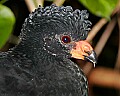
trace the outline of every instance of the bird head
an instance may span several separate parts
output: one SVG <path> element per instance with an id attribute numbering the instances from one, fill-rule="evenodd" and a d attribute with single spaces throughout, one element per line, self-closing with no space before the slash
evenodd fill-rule
<path id="1" fill-rule="evenodd" d="M 40 51 L 42 48 L 42 50 L 47 53 L 53 55 L 57 57 L 66 58 L 75 58 L 85 60 L 87 60 L 93 63 L 94 65 L 96 62 L 96 56 L 94 51 L 90 44 L 85 41 L 86 37 L 87 39 L 88 31 L 90 30 L 89 25 L 90 27 L 91 23 L 88 19 L 87 21 L 88 15 L 86 10 L 79 11 L 81 10 L 76 9 L 78 10 L 73 11 L 72 7 L 68 6 L 66 7 L 60 6 L 62 7 L 58 7 L 54 5 L 52 5 L 44 8 L 40 7 L 37 9 L 32 13 L 28 16 L 30 17 L 26 19 L 22 30 L 21 38 L 23 38 L 22 42 L 24 42 L 29 41 L 30 45 L 34 47 L 36 49 L 41 49 L 36 51 Z M 28 44 L 28 43 L 29 42 L 25 43 Z M 23 39 L 26 38 L 25 40 Z M 27 40 L 28 39 L 30 40 Z"/>
<path id="2" fill-rule="evenodd" d="M 79 59 L 86 60 L 94 64 L 94 67 L 97 61 L 96 62 L 97 58 L 96 60 L 96 54 L 91 45 L 85 40 L 81 40 L 75 41 L 73 40 L 71 35 L 63 34 L 57 35 L 56 33 L 55 37 L 51 38 L 53 37 L 47 38 L 49 37 L 45 38 L 44 49 L 45 50 L 49 53 L 53 55 L 58 56 L 65 58 L 74 58 Z"/>

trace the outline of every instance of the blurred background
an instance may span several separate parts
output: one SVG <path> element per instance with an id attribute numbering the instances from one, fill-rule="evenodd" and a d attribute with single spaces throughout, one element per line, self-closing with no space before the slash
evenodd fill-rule
<path id="1" fill-rule="evenodd" d="M 34 9 L 38 7 L 38 5 L 44 6 L 48 6 L 54 3 L 58 6 L 64 5 L 65 6 L 72 6 L 74 10 L 77 9 L 83 10 L 87 10 L 89 14 L 89 19 L 92 23 L 91 30 L 87 39 L 87 41 L 91 43 L 95 50 L 98 57 L 98 62 L 95 68 L 94 68 L 92 64 L 88 63 L 78 60 L 76 60 L 76 63 L 82 68 L 88 79 L 89 83 L 89 96 L 120 96 L 120 0 L 0 0 L 0 35 L 4 31 L 3 36 L 1 35 L 0 38 L 2 38 L 5 40 L 0 39 L 0 42 L 2 45 L 0 45 L 1 49 L 1 51 L 6 51 L 10 48 L 14 47 L 15 45 L 19 43 L 19 39 L 18 37 L 21 31 L 22 25 L 24 21 Z M 5 30 L 3 29 L 7 29 L 7 25 L 2 26 L 5 21 L 2 21 L 3 16 L 2 18 L 3 13 L 8 14 L 10 10 L 12 15 L 8 16 L 9 20 L 5 22 L 10 22 L 11 29 Z M 10 8 L 4 10 L 9 10 L 2 13 L 1 10 L 5 9 L 3 8 Z M 6 31 L 11 31 L 7 34 L 6 36 Z M 4 42 L 1 43 L 2 40 Z"/>

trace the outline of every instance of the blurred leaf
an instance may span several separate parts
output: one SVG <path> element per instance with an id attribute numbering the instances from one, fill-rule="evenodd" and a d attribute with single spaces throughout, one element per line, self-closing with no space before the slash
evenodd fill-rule
<path id="1" fill-rule="evenodd" d="M 47 1 L 55 1 L 53 0 L 44 0 Z"/>
<path id="2" fill-rule="evenodd" d="M 101 17 L 105 17 L 109 19 L 111 14 L 115 7 L 118 1 L 119 0 L 95 0 L 97 1 L 93 0 L 79 0 L 89 11 L 97 16 Z"/>
<path id="3" fill-rule="evenodd" d="M 1 4 L 5 3 L 5 2 L 9 0 L 1 0 L 0 3 Z"/>
<path id="4" fill-rule="evenodd" d="M 0 4 L 0 48 L 5 44 L 9 37 L 13 29 L 13 28 L 15 21 L 15 17 L 11 10 L 7 7 L 3 5 Z"/>

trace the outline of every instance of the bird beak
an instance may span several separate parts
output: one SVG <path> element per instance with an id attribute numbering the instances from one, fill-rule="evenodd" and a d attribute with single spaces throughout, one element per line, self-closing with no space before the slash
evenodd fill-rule
<path id="1" fill-rule="evenodd" d="M 97 57 L 95 52 L 89 43 L 85 41 L 78 41 L 80 42 L 75 42 L 74 46 L 73 47 L 70 52 L 72 56 L 72 58 L 80 59 L 89 61 L 90 62 L 94 64 L 94 68 L 97 62 Z"/>
<path id="2" fill-rule="evenodd" d="M 93 63 L 94 66 L 94 68 L 97 63 L 97 58 L 96 54 L 94 50 L 92 50 L 90 54 L 88 56 L 84 56 L 84 59 L 88 60 L 89 62 Z"/>

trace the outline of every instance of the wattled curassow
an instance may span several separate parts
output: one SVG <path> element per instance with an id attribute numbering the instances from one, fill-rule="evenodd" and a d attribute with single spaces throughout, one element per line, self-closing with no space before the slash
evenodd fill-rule
<path id="1" fill-rule="evenodd" d="M 1 52 L 0 55 L 0 96 L 88 96 L 88 90 L 87 79 L 78 65 L 70 60 L 70 58 L 74 58 L 78 59 L 87 60 L 93 63 L 94 65 L 96 62 L 96 58 L 95 53 L 89 43 L 88 44 L 85 40 L 87 37 L 89 29 L 90 31 L 89 25 L 90 27 L 91 23 L 88 19 L 87 21 L 88 16 L 88 12 L 87 14 L 85 9 L 81 11 L 77 9 L 73 11 L 72 7 L 68 6 L 64 7 L 64 6 L 60 7 L 54 6 L 56 5 L 52 5 L 44 8 L 42 7 L 37 8 L 34 12 L 33 11 L 25 21 L 23 25 L 22 31 L 20 35 L 21 40 L 19 44 L 7 52 Z"/>

